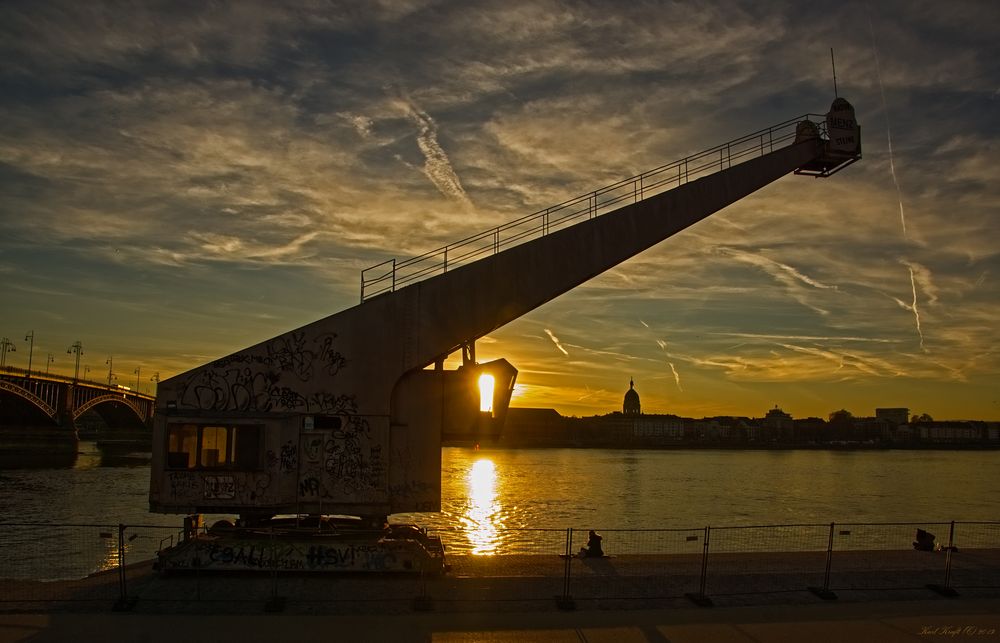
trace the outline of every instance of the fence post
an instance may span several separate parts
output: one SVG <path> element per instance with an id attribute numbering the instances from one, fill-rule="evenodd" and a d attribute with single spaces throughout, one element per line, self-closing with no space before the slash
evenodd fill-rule
<path id="1" fill-rule="evenodd" d="M 808 587 L 808 590 L 817 596 L 825 600 L 837 600 L 837 595 L 829 589 L 830 576 L 832 563 L 832 556 L 834 537 L 835 523 L 831 521 L 829 530 L 827 554 L 825 569 L 824 582 L 822 587 Z"/>
<path id="2" fill-rule="evenodd" d="M 123 524 L 119 523 L 118 528 L 118 550 L 117 554 L 118 562 L 119 592 L 119 597 L 113 607 L 113 611 L 129 611 L 133 606 L 135 602 L 128 599 L 125 568 L 125 531 L 127 527 Z"/>
<path id="3" fill-rule="evenodd" d="M 955 520 L 953 520 L 950 525 L 949 542 L 946 551 L 946 564 L 945 577 L 943 585 L 935 584 L 928 584 L 927 588 L 940 594 L 947 597 L 956 597 L 960 595 L 955 589 L 950 586 L 952 555 L 954 548 Z"/>
<path id="4" fill-rule="evenodd" d="M 280 612 L 284 610 L 285 606 L 285 598 L 278 595 L 278 569 L 279 565 L 278 556 L 278 548 L 275 537 L 274 527 L 271 525 L 269 537 L 271 553 L 272 575 L 272 585 L 270 595 L 265 604 L 264 608 L 265 612 Z"/>
<path id="5" fill-rule="evenodd" d="M 564 579 L 562 596 L 556 596 L 557 608 L 564 610 L 575 610 L 575 602 L 570 594 L 570 589 L 571 567 L 573 558 L 572 553 L 573 528 L 567 528 L 566 533 L 566 539 L 563 557 L 565 562 L 564 569 Z"/>
<path id="6" fill-rule="evenodd" d="M 413 597 L 412 606 L 415 611 L 432 611 L 434 608 L 434 603 L 432 598 L 427 591 L 426 560 L 423 556 L 420 560 L 419 583 L 419 594 Z"/>
<path id="7" fill-rule="evenodd" d="M 704 527 L 703 552 L 700 577 L 700 587 L 698 593 L 686 593 L 685 596 L 697 605 L 703 607 L 709 607 L 713 606 L 711 599 L 705 594 L 707 578 L 707 570 L 710 542 L 710 526 Z"/>
<path id="8" fill-rule="evenodd" d="M 396 260 L 397 259 L 393 258 L 392 263 L 392 290 L 394 293 L 396 286 Z"/>

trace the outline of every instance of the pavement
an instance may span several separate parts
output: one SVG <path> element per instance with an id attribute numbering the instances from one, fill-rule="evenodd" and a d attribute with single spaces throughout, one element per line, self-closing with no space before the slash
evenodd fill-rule
<path id="1" fill-rule="evenodd" d="M 475 642 L 582 643 L 801 643 L 883 643 L 928 641 L 1000 642 L 1000 598 L 932 598 L 904 601 L 832 602 L 803 605 L 766 605 L 704 608 L 692 607 L 645 610 L 605 610 L 506 612 L 415 612 L 396 614 L 206 614 L 78 613 L 0 614 L 0 643 L 117 641 L 141 643 L 231 643 L 310 641 L 457 643 Z"/>

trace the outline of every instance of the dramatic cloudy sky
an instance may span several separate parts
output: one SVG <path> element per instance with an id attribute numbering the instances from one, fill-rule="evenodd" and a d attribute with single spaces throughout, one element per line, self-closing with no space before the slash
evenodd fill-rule
<path id="1" fill-rule="evenodd" d="M 17 346 L 7 364 L 26 366 L 29 330 L 35 333 L 34 364 L 70 374 L 69 345 L 80 339 L 91 377 L 106 371 L 110 355 L 120 384 L 174 374 L 358 303 L 360 269 L 389 257 L 415 254 L 805 112 L 824 112 L 833 96 L 829 48 L 835 48 L 840 93 L 856 105 L 864 136 L 864 160 L 828 180 L 789 176 L 482 340 L 479 358 L 506 357 L 520 369 L 516 405 L 554 407 L 566 414 L 604 413 L 619 407 L 631 376 L 649 412 L 761 415 L 776 404 L 796 416 L 825 415 L 839 408 L 870 416 L 876 406 L 904 406 L 935 417 L 1000 419 L 1000 224 L 1000 149 L 1000 2 L 976 2 L 552 2 L 389 0 L 366 2 L 7 2 L 0 7 L 0 332 Z"/>

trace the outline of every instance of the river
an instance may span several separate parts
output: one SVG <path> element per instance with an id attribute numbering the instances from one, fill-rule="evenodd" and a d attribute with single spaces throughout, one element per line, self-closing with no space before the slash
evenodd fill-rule
<path id="1" fill-rule="evenodd" d="M 668 450 L 664 451 L 567 449 L 479 450 L 446 447 L 442 453 L 442 512 L 393 516 L 393 522 L 413 522 L 432 529 L 463 535 L 449 539 L 449 551 L 504 554 L 506 534 L 515 529 L 647 529 L 841 522 L 899 522 L 994 521 L 1000 519 L 1000 453 L 993 451 Z M 61 468 L 0 469 L 0 515 L 6 521 L 108 525 L 180 525 L 181 517 L 148 513 L 149 454 L 108 457 L 92 443 L 83 442 L 74 464 Z"/>

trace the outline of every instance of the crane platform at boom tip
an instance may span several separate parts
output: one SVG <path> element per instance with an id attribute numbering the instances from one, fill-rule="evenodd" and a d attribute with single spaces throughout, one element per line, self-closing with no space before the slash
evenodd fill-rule
<path id="1" fill-rule="evenodd" d="M 824 116 L 795 118 L 573 199 L 413 259 L 385 262 L 362 273 L 362 303 L 160 382 L 154 424 L 149 496 L 151 512 L 186 514 L 184 538 L 158 555 L 160 570 L 439 571 L 445 569 L 442 543 L 417 527 L 388 524 L 392 514 L 441 510 L 441 440 L 479 442 L 500 436 L 518 371 L 504 358 L 485 363 L 476 361 L 476 340 L 789 173 L 827 178 L 861 158 L 860 130 L 851 104 L 838 97 Z M 236 523 L 223 521 L 205 531 L 201 514 L 239 514 Z M 446 357 L 461 350 L 463 364 L 453 371 L 444 369 Z M 481 404 L 480 378 L 492 378 L 490 399 Z"/>

